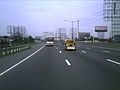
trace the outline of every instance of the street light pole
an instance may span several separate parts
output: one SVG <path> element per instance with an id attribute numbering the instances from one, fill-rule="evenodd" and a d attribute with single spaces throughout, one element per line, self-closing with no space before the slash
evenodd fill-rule
<path id="1" fill-rule="evenodd" d="M 72 41 L 73 39 L 73 21 L 71 21 L 72 23 Z"/>
<path id="2" fill-rule="evenodd" d="M 61 27 L 59 30 L 60 36 L 59 34 L 60 40 L 61 42 Z"/>
<path id="3" fill-rule="evenodd" d="M 79 38 L 79 22 L 80 22 L 78 18 L 78 40 Z"/>

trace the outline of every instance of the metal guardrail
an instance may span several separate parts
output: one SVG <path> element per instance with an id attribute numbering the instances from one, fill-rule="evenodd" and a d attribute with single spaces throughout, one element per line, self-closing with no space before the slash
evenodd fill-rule
<path id="1" fill-rule="evenodd" d="M 27 45 L 22 45 L 18 46 L 10 47 L 0 49 L 0 56 L 4 56 L 7 55 L 21 51 L 26 49 L 30 48 L 30 44 L 25 44 Z"/>

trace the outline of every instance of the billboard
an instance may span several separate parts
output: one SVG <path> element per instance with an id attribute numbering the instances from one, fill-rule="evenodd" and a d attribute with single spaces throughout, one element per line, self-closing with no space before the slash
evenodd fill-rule
<path id="1" fill-rule="evenodd" d="M 95 32 L 107 32 L 108 28 L 107 26 L 95 26 Z"/>

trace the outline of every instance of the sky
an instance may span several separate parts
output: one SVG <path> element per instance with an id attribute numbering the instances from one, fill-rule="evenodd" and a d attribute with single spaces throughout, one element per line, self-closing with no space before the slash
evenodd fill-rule
<path id="1" fill-rule="evenodd" d="M 91 32 L 92 35 L 95 35 L 94 31 L 94 27 L 97 25 L 104 25 L 103 18 L 103 0 L 0 0 L 0 35 L 6 35 L 8 25 L 19 26 L 26 26 L 27 30 L 27 32 L 29 35 L 36 36 L 40 35 L 42 32 L 46 32 L 47 31 L 52 32 L 56 30 L 58 28 L 66 28 L 68 31 L 70 27 L 71 29 L 71 24 L 70 22 L 66 22 L 63 20 L 73 21 L 77 21 L 79 18 L 80 22 L 80 31 L 83 32 Z M 74 23 L 74 27 L 77 28 L 77 23 Z"/>

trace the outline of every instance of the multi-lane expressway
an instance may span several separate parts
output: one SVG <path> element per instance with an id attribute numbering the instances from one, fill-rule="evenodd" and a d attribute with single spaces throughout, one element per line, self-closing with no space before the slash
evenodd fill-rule
<path id="1" fill-rule="evenodd" d="M 53 47 L 47 47 L 43 44 L 45 43 L 41 43 L 37 45 L 36 45 L 30 49 L 25 51 L 14 54 L 9 55 L 4 57 L 0 57 L 0 90 L 120 90 L 120 51 L 118 50 L 102 48 L 98 48 L 93 46 L 78 44 L 77 46 L 77 50 L 75 51 L 65 51 L 62 45 L 58 45 L 58 44 Z"/>

